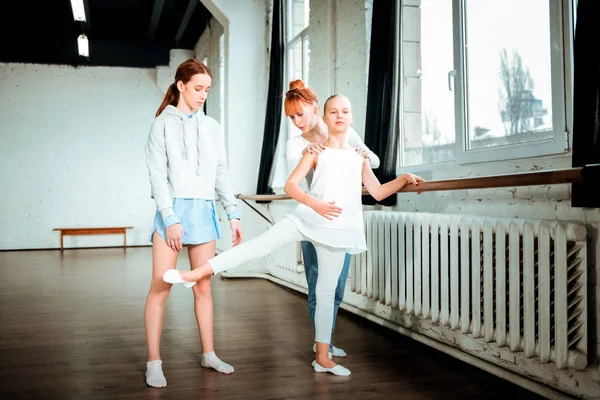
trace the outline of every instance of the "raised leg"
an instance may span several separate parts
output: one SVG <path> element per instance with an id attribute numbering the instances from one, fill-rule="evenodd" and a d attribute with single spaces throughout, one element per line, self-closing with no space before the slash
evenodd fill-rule
<path id="1" fill-rule="evenodd" d="M 196 282 L 208 276 L 222 272 L 236 267 L 249 261 L 263 257 L 269 254 L 282 245 L 299 241 L 304 238 L 297 228 L 294 222 L 288 218 L 283 218 L 264 233 L 250 240 L 217 255 L 199 267 L 191 271 L 175 271 L 166 273 L 163 278 L 166 282 L 173 283 L 184 283 Z"/>

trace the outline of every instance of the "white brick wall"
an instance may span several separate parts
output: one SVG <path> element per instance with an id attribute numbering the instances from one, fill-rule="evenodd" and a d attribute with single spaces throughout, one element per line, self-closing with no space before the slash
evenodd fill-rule
<path id="1" fill-rule="evenodd" d="M 144 150 L 149 129 L 164 94 L 156 84 L 157 72 L 151 69 L 55 66 L 27 64 L 0 64 L 0 187 L 4 188 L 0 201 L 0 249 L 55 248 L 59 247 L 59 236 L 52 228 L 76 226 L 134 226 L 128 234 L 128 245 L 147 245 L 155 210 L 154 202 L 150 197 L 150 188 Z M 122 245 L 122 235 L 65 237 L 65 247 L 114 246 Z"/>
<path id="2" fill-rule="evenodd" d="M 208 67 L 211 70 L 212 78 L 210 94 L 207 100 L 207 114 L 222 123 L 224 119 L 224 111 L 222 108 L 222 96 L 223 98 L 222 88 L 221 65 L 224 61 L 224 54 L 221 54 L 220 43 L 220 39 L 224 32 L 223 26 L 214 18 L 211 18 L 209 25 L 201 37 L 195 48 L 195 57 L 200 60 L 207 58 Z"/>
<path id="3" fill-rule="evenodd" d="M 266 0 L 202 0 L 203 5 L 209 10 L 223 27 L 225 38 L 225 72 L 224 83 L 225 115 L 224 122 L 230 168 L 232 172 L 232 184 L 237 193 L 249 193 L 255 191 L 261 150 L 268 83 L 267 56 L 267 46 L 265 42 L 265 29 L 269 28 L 265 22 L 267 18 L 266 7 Z"/>
<path id="4" fill-rule="evenodd" d="M 333 66 L 330 60 L 334 58 L 333 51 L 333 33 L 330 10 L 333 7 L 332 0 L 324 0 L 316 2 L 314 0 L 310 5 L 308 34 L 310 43 L 309 50 L 309 85 L 316 93 L 320 102 L 321 110 L 325 100 L 334 92 L 333 79 Z"/>
<path id="5" fill-rule="evenodd" d="M 367 53 L 367 20 L 365 16 L 366 5 L 364 0 L 325 0 L 311 2 L 310 7 L 309 28 L 310 48 L 309 83 L 311 87 L 318 95 L 322 112 L 322 108 L 326 99 L 334 93 L 344 94 L 351 100 L 355 119 L 353 126 L 360 136 L 364 138 L 364 130 L 366 109 Z"/>
<path id="6" fill-rule="evenodd" d="M 334 82 L 335 92 L 346 95 L 351 101 L 354 117 L 353 128 L 364 138 L 367 89 L 363 84 L 367 74 L 366 55 L 367 51 L 366 40 L 365 5 L 364 0 L 336 0 L 335 6 L 334 25 L 334 47 L 335 51 L 334 60 Z"/>

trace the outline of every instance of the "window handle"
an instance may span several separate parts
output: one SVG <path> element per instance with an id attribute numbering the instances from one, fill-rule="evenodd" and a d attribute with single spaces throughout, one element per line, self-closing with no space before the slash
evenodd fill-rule
<path id="1" fill-rule="evenodd" d="M 448 81 L 448 85 L 449 91 L 452 91 L 452 81 L 453 79 L 456 75 L 457 71 L 453 69 L 454 70 L 449 71 L 448 74 L 448 78 L 447 76 Z"/>

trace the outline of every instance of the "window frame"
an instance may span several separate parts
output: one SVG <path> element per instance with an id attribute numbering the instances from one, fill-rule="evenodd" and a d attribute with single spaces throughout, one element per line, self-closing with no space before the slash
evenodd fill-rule
<path id="1" fill-rule="evenodd" d="M 564 154 L 570 152 L 569 134 L 572 130 L 572 56 L 574 31 L 573 27 L 574 5 L 575 0 L 549 0 L 551 80 L 552 92 L 552 137 L 534 141 L 476 149 L 468 149 L 469 133 L 467 129 L 468 113 L 468 98 L 467 61 L 465 49 L 466 27 L 466 0 L 452 0 L 453 16 L 453 33 L 454 69 L 448 73 L 453 75 L 451 81 L 453 85 L 455 113 L 455 135 L 454 160 L 437 163 L 426 163 L 410 166 L 403 165 L 404 151 L 402 144 L 398 149 L 398 171 L 417 171 L 437 169 L 436 167 L 445 168 L 452 165 L 460 165 Z M 404 125 L 402 122 L 402 136 L 400 143 L 404 142 Z M 404 42 L 401 42 L 403 46 L 402 54 L 404 54 Z M 404 118 L 404 109 L 402 109 L 402 118 Z"/>
<path id="2" fill-rule="evenodd" d="M 288 82 L 292 79 L 291 74 L 290 62 L 291 56 L 290 56 L 292 48 L 299 42 L 302 42 L 302 80 L 308 85 L 308 46 L 309 36 L 308 32 L 309 28 L 309 23 L 307 19 L 306 27 L 296 35 L 290 39 L 289 38 L 292 28 L 292 14 L 291 9 L 293 0 L 287 0 L 286 14 L 288 30 L 285 33 L 286 43 L 285 50 L 286 54 L 285 59 L 285 66 L 286 74 L 288 78 Z M 305 0 L 305 4 L 309 4 L 309 0 Z"/>

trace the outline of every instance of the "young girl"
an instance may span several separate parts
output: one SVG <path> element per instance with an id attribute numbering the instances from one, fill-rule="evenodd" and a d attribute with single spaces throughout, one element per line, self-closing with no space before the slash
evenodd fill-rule
<path id="1" fill-rule="evenodd" d="M 315 371 L 347 376 L 351 372 L 328 357 L 332 327 L 335 290 L 346 253 L 357 254 L 366 250 L 361 199 L 362 183 L 374 198 L 380 200 L 392 195 L 407 184 L 417 185 L 423 179 L 410 173 L 404 174 L 382 186 L 374 175 L 368 162 L 348 145 L 346 133 L 352 118 L 350 101 L 343 96 L 334 95 L 325 102 L 323 119 L 328 128 L 329 138 L 324 144 L 325 150 L 319 154 L 306 153 L 286 183 L 285 192 L 300 203 L 295 210 L 262 234 L 250 241 L 210 259 L 200 267 L 192 271 L 168 270 L 163 277 L 166 282 L 190 285 L 211 275 L 233 268 L 253 259 L 265 256 L 281 245 L 303 240 L 311 241 L 315 246 L 320 267 L 316 287 L 315 337 L 317 358 L 312 364 Z M 314 175 L 310 190 L 307 194 L 298 186 L 312 168 Z"/>
<path id="2" fill-rule="evenodd" d="M 286 156 L 289 171 L 294 171 L 305 153 L 312 152 L 318 155 L 325 150 L 324 143 L 329 139 L 328 128 L 318 114 L 318 99 L 316 93 L 311 89 L 305 86 L 302 80 L 295 80 L 290 82 L 284 101 L 285 114 L 289 117 L 292 122 L 302 133 L 289 139 L 286 144 Z M 307 282 L 308 294 L 308 310 L 313 329 L 315 331 L 316 285 L 318 276 L 318 262 L 315 246 L 309 241 L 303 240 L 301 244 L 303 261 Z M 354 129 L 350 125 L 346 132 L 349 147 L 355 147 L 357 152 L 369 160 L 370 167 L 374 169 L 379 166 L 379 158 L 373 152 L 368 149 Z M 338 310 L 344 296 L 351 258 L 351 254 L 346 254 L 335 292 L 332 334 L 335 329 L 335 323 Z M 348 354 L 342 349 L 335 347 L 332 343 L 329 350 L 332 356 L 344 357 Z M 310 188 L 314 171 L 310 170 L 306 176 L 307 188 Z M 316 351 L 316 345 L 313 345 L 313 351 Z"/>
<path id="3" fill-rule="evenodd" d="M 151 387 L 165 387 L 167 383 L 163 373 L 160 352 L 160 342 L 165 302 L 172 286 L 161 280 L 165 271 L 175 268 L 179 253 L 184 245 L 188 245 L 188 253 L 191 269 L 195 269 L 215 255 L 215 241 L 221 234 L 215 208 L 214 195 L 216 191 L 227 213 L 231 228 L 233 246 L 242 242 L 242 233 L 234 196 L 231 189 L 227 166 L 222 128 L 217 122 L 200 111 L 207 97 L 211 83 L 210 69 L 196 59 L 189 59 L 178 66 L 174 81 L 169 87 L 150 130 L 146 150 L 152 196 L 156 202 L 157 210 L 151 235 L 153 271 L 151 284 L 145 307 L 145 321 L 148 351 L 146 382 Z M 200 280 L 194 288 L 194 307 L 200 333 L 203 353 L 201 365 L 228 374 L 234 371 L 233 367 L 221 361 L 214 352 L 213 333 L 213 306 L 209 278 Z"/>

